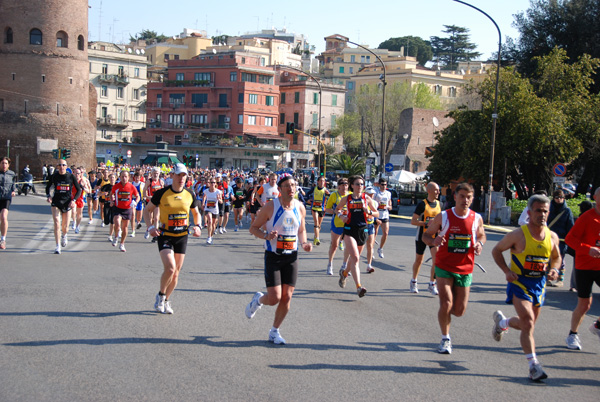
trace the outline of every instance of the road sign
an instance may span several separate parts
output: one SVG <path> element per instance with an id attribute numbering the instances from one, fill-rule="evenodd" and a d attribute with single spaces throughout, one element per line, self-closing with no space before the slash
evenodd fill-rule
<path id="1" fill-rule="evenodd" d="M 106 153 L 110 155 L 112 151 L 109 149 L 108 150 L 107 148 Z"/>
<path id="2" fill-rule="evenodd" d="M 387 163 L 385 166 L 385 171 L 388 172 L 392 172 L 393 170 L 394 165 L 391 163 Z"/>
<path id="3" fill-rule="evenodd" d="M 566 168 L 564 164 L 562 163 L 556 163 L 553 168 L 553 172 L 555 176 L 560 176 L 560 177 L 564 176 L 566 172 Z"/>
<path id="4" fill-rule="evenodd" d="M 371 159 L 367 159 L 366 161 L 366 165 L 371 165 L 373 164 L 373 160 Z"/>
<path id="5" fill-rule="evenodd" d="M 336 170 L 335 172 L 339 174 L 349 174 L 349 170 Z"/>
<path id="6" fill-rule="evenodd" d="M 127 156 L 129 159 L 132 155 L 132 151 L 131 150 L 127 150 Z"/>
<path id="7" fill-rule="evenodd" d="M 553 178 L 553 182 L 555 183 L 564 184 L 566 182 L 566 178 L 564 177 L 560 177 L 556 176 Z"/>

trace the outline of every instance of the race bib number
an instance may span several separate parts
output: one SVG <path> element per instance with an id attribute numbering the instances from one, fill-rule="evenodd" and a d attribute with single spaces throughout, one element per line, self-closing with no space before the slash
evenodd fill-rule
<path id="1" fill-rule="evenodd" d="M 67 192 L 70 191 L 70 185 L 68 185 L 60 184 L 56 186 L 56 190 L 59 191 L 63 191 Z"/>
<path id="2" fill-rule="evenodd" d="M 465 234 L 455 234 L 451 233 L 453 234 L 449 234 L 448 243 L 448 252 L 453 253 L 459 253 L 463 254 L 467 253 L 471 246 L 471 235 Z"/>
<path id="3" fill-rule="evenodd" d="M 273 200 L 275 198 L 273 197 L 267 197 L 266 200 L 266 202 L 269 202 Z"/>
<path id="4" fill-rule="evenodd" d="M 322 206 L 322 202 L 320 201 L 314 201 L 313 203 L 313 207 L 316 208 L 318 208 Z"/>
<path id="5" fill-rule="evenodd" d="M 383 210 L 387 208 L 387 202 L 380 202 L 379 205 L 378 209 L 381 210 Z"/>
<path id="6" fill-rule="evenodd" d="M 178 233 L 187 230 L 188 224 L 188 218 L 187 214 L 168 214 L 168 231 Z"/>
<path id="7" fill-rule="evenodd" d="M 236 191 L 235 195 L 239 197 L 243 196 L 243 192 L 241 191 Z"/>
<path id="8" fill-rule="evenodd" d="M 216 201 L 207 201 L 207 208 L 215 208 L 216 206 Z"/>
<path id="9" fill-rule="evenodd" d="M 278 235 L 276 243 L 276 254 L 289 254 L 295 251 L 296 247 L 297 237 L 294 235 Z"/>
<path id="10" fill-rule="evenodd" d="M 527 277 L 534 278 L 542 278 L 545 274 L 546 268 L 549 261 L 547 257 L 527 255 L 523 267 L 523 275 Z"/>

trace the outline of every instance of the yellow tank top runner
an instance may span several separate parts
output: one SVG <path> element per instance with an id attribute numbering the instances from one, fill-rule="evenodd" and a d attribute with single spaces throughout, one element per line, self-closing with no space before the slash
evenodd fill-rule
<path id="1" fill-rule="evenodd" d="M 516 254 L 511 252 L 511 263 L 510 267 L 512 271 L 520 275 L 530 278 L 540 278 L 545 275 L 547 266 L 550 260 L 552 250 L 551 231 L 545 226 L 545 236 L 544 240 L 540 241 L 535 240 L 531 235 L 527 225 L 521 226 L 527 243 L 523 252 Z"/>
<path id="2" fill-rule="evenodd" d="M 433 209 L 430 205 L 429 201 L 426 199 L 424 200 L 425 206 L 425 210 L 423 214 L 423 221 L 427 223 L 426 224 L 441 212 L 441 208 L 439 200 L 435 200 L 435 205 L 436 205 Z"/>

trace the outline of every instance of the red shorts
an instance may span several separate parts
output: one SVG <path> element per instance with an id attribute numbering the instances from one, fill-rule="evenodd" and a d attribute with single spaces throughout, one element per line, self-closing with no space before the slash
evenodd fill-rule
<path id="1" fill-rule="evenodd" d="M 83 197 L 78 198 L 80 199 L 75 200 L 76 206 L 78 208 L 83 208 L 84 206 L 84 201 Z"/>

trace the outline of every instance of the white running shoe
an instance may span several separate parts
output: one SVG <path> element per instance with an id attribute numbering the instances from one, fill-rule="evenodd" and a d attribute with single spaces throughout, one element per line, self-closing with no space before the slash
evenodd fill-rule
<path id="1" fill-rule="evenodd" d="M 410 285 L 410 293 L 419 293 L 418 286 L 418 285 L 417 281 L 415 281 L 411 280 Z"/>
<path id="2" fill-rule="evenodd" d="M 547 378 L 548 377 L 546 373 L 544 371 L 540 363 L 535 363 L 529 370 L 529 379 L 533 381 L 540 381 Z"/>
<path id="3" fill-rule="evenodd" d="M 331 262 L 330 264 L 329 262 L 327 266 L 326 273 L 328 275 L 333 275 L 332 266 Z"/>
<path id="4" fill-rule="evenodd" d="M 379 258 L 384 259 L 384 255 L 383 250 L 382 248 L 378 248 L 378 252 Z"/>
<path id="5" fill-rule="evenodd" d="M 93 219 L 89 219 L 88 225 L 91 225 L 93 223 Z"/>
<path id="6" fill-rule="evenodd" d="M 57 245 L 55 249 L 54 254 L 61 254 L 61 246 L 59 245 Z"/>
<path id="7" fill-rule="evenodd" d="M 438 348 L 438 353 L 443 354 L 451 354 L 452 352 L 452 347 L 451 340 L 449 339 L 442 339 Z"/>
<path id="8" fill-rule="evenodd" d="M 344 276 L 344 269 L 346 268 L 340 268 L 339 273 L 339 285 L 341 288 L 345 288 L 346 284 L 347 277 Z"/>
<path id="9" fill-rule="evenodd" d="M 428 286 L 428 290 L 433 296 L 437 296 L 439 293 L 437 286 L 435 282 L 430 282 Z"/>
<path id="10" fill-rule="evenodd" d="M 223 226 L 222 231 L 222 233 L 227 233 L 226 227 L 225 229 Z"/>
<path id="11" fill-rule="evenodd" d="M 506 318 L 503 313 L 499 310 L 498 310 L 493 313 L 493 318 L 494 324 L 492 332 L 492 336 L 494 340 L 500 342 L 504 334 L 508 331 L 508 329 L 504 329 L 500 327 L 500 321 L 504 320 Z"/>
<path id="12" fill-rule="evenodd" d="M 75 234 L 79 234 L 80 232 L 80 228 L 78 225 L 75 229 Z"/>
<path id="13" fill-rule="evenodd" d="M 134 238 L 136 234 L 135 230 L 133 230 L 130 235 L 130 237 Z"/>
<path id="14" fill-rule="evenodd" d="M 223 228 L 221 227 L 219 227 L 219 231 L 218 229 L 219 234 L 223 234 Z"/>
<path id="15" fill-rule="evenodd" d="M 165 300 L 164 307 L 164 312 L 162 313 L 169 314 L 173 314 L 174 312 L 171 306 L 171 302 L 169 300 Z"/>
<path id="16" fill-rule="evenodd" d="M 73 231 L 76 227 L 76 223 L 74 220 L 71 225 L 71 229 L 73 229 Z"/>
<path id="17" fill-rule="evenodd" d="M 68 240 L 67 235 L 63 235 L 61 239 L 61 245 L 62 247 L 66 247 L 68 244 Z"/>
<path id="18" fill-rule="evenodd" d="M 144 237 L 144 239 L 148 239 L 150 237 L 150 233 L 147 231 L 146 230 Z"/>
<path id="19" fill-rule="evenodd" d="M 119 250 L 122 252 L 126 252 L 125 246 L 122 242 L 119 247 Z"/>
<path id="20" fill-rule="evenodd" d="M 375 272 L 374 268 L 370 265 L 368 265 L 366 269 L 367 274 L 368 273 L 372 273 Z"/>
<path id="21" fill-rule="evenodd" d="M 108 241 L 111 242 L 113 241 L 113 239 L 112 235 L 109 235 L 108 237 Z"/>
<path id="22" fill-rule="evenodd" d="M 156 299 L 154 307 L 157 312 L 164 313 L 165 309 L 165 302 L 166 296 L 157 294 L 156 297 Z"/>
<path id="23" fill-rule="evenodd" d="M 113 243 L 112 241 L 112 246 L 115 247 L 116 247 L 118 242 L 118 238 L 114 238 Z"/>
<path id="24" fill-rule="evenodd" d="M 243 227 L 241 219 L 239 223 L 239 228 L 241 229 Z"/>
<path id="25" fill-rule="evenodd" d="M 273 331 L 271 330 L 269 334 L 269 342 L 280 345 L 285 345 L 286 343 L 285 339 L 280 335 L 279 331 Z"/>
<path id="26" fill-rule="evenodd" d="M 101 227 L 105 227 L 106 226 L 104 222 L 102 222 L 101 225 Z"/>
<path id="27" fill-rule="evenodd" d="M 257 292 L 253 297 L 250 303 L 246 306 L 245 313 L 248 319 L 249 319 L 253 318 L 256 313 L 262 306 L 259 301 L 259 300 L 261 296 L 262 298 L 263 294 L 262 292 Z"/>
<path id="28" fill-rule="evenodd" d="M 208 237 L 206 241 L 206 244 L 212 244 L 213 240 L 212 237 Z"/>
<path id="29" fill-rule="evenodd" d="M 580 340 L 577 334 L 570 334 L 566 339 L 567 348 L 573 350 L 581 350 L 582 348 L 580 341 Z"/>
<path id="30" fill-rule="evenodd" d="M 234 229 L 234 232 L 238 232 L 238 227 L 240 226 L 236 225 Z"/>

